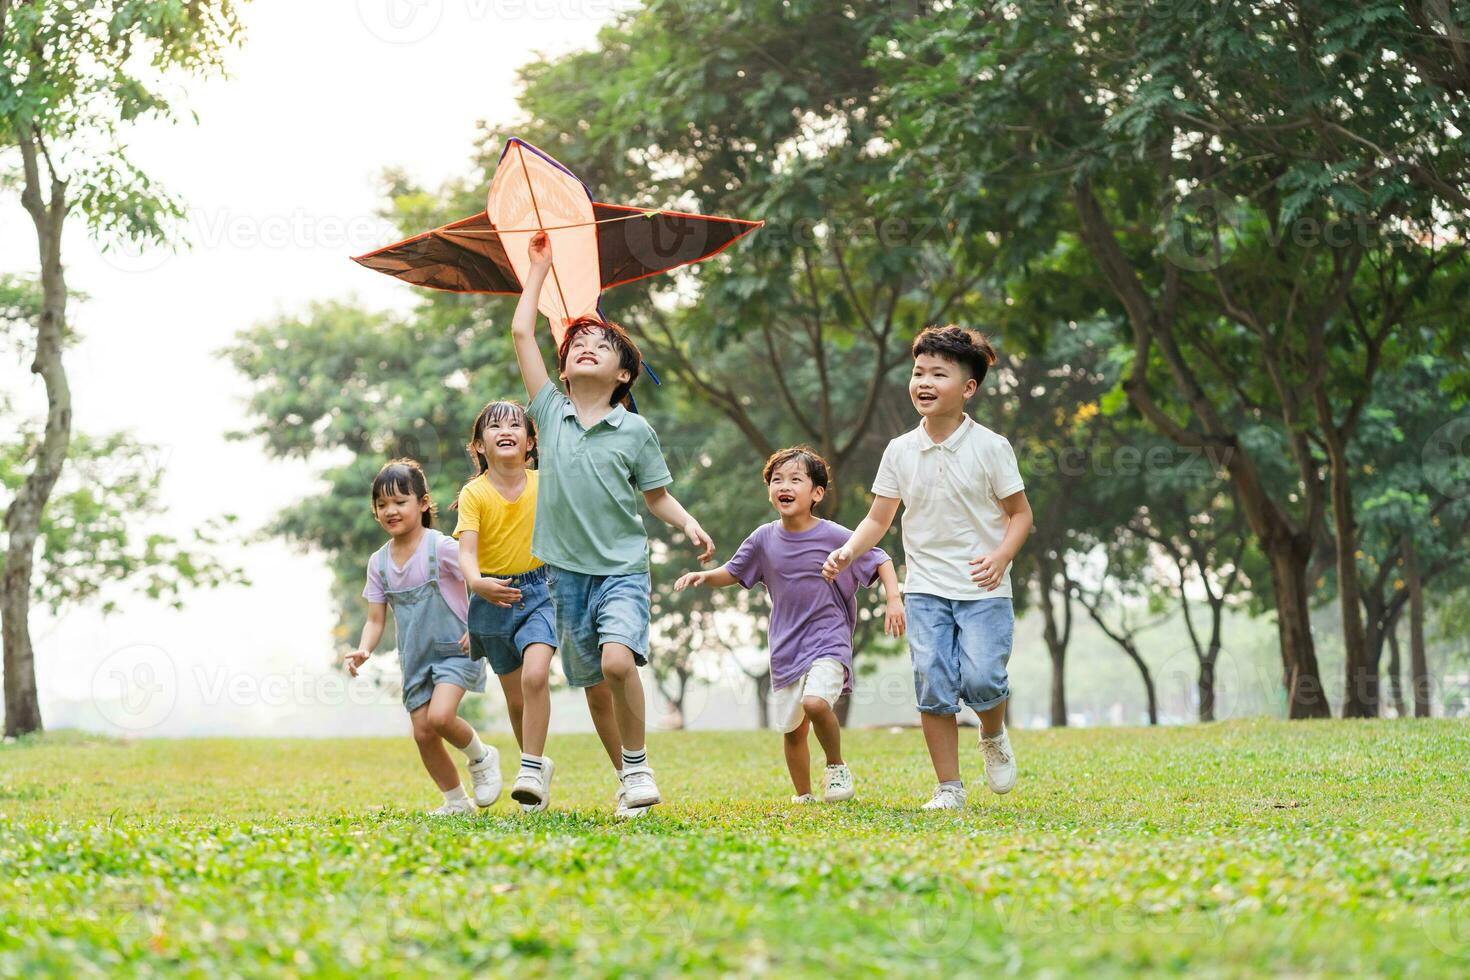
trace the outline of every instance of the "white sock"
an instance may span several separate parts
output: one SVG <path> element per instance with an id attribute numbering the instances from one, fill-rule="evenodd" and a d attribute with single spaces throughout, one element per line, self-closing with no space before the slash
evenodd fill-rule
<path id="1" fill-rule="evenodd" d="M 470 763 L 475 763 L 482 761 L 487 753 L 487 749 L 483 744 L 478 734 L 472 731 L 472 737 L 469 743 L 461 749 Z"/>
<path id="2" fill-rule="evenodd" d="M 461 783 L 450 790 L 442 791 L 445 801 L 449 803 L 468 799 L 465 789 L 464 789 Z"/>

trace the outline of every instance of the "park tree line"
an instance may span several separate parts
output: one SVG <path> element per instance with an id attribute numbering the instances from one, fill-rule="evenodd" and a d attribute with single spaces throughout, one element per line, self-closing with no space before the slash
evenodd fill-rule
<path id="1" fill-rule="evenodd" d="M 389 213 L 407 234 L 477 209 L 505 136 L 520 135 L 558 155 L 604 200 L 764 218 L 768 226 L 725 256 L 679 278 L 609 292 L 606 311 L 631 328 L 665 385 L 641 387 L 639 402 L 662 434 L 686 498 L 726 553 L 768 515 L 756 474 L 773 448 L 806 441 L 834 462 L 838 483 L 825 516 L 856 521 L 885 441 L 914 423 L 906 396 L 907 344 L 924 324 L 959 321 L 992 331 L 1004 353 L 976 413 L 1015 444 L 1037 515 L 1036 533 L 1018 561 L 1019 605 L 1037 610 L 1053 668 L 1052 723 L 1067 723 L 1064 669 L 1076 622 L 1088 620 L 1137 668 L 1153 721 L 1159 709 L 1141 635 L 1166 615 L 1183 620 L 1198 663 L 1198 717 L 1214 717 L 1215 672 L 1232 610 L 1272 615 L 1278 629 L 1285 714 L 1326 717 L 1338 688 L 1344 716 L 1429 712 L 1426 624 L 1438 607 L 1452 620 L 1464 589 L 1470 489 L 1467 461 L 1466 185 L 1470 46 L 1448 7 L 1420 4 L 945 5 L 653 1 L 607 26 L 593 49 L 533 63 L 522 71 L 521 119 L 490 126 L 463 178 L 435 191 L 388 175 Z M 360 490 L 378 461 L 400 450 L 427 454 L 441 501 L 465 478 L 462 425 L 486 397 L 517 395 L 501 300 L 434 294 L 402 318 L 335 303 L 246 333 L 229 355 L 259 385 L 250 434 L 285 456 L 348 447 L 354 460 L 325 473 L 332 488 L 283 515 L 279 529 L 323 548 L 336 566 L 344 632 L 355 619 L 360 560 L 376 539 Z M 671 653 L 654 661 L 666 696 L 680 702 L 699 656 L 759 642 L 759 604 L 742 595 L 669 593 L 679 552 L 655 546 L 657 607 Z M 1338 606 L 1345 665 L 1340 688 L 1322 675 L 1310 614 L 1327 603 Z M 859 650 L 886 652 L 865 616 Z"/>
<path id="2" fill-rule="evenodd" d="M 1423 3 L 954 4 L 652 0 L 605 27 L 592 49 L 531 63 L 521 73 L 520 118 L 493 122 L 456 180 L 432 189 L 387 172 L 384 212 L 408 235 L 478 210 L 505 136 L 520 135 L 550 150 L 590 183 L 596 199 L 766 219 L 766 227 L 714 262 L 607 293 L 604 309 L 631 329 L 665 384 L 640 383 L 639 404 L 661 433 L 682 494 L 726 554 L 769 514 L 757 473 L 771 449 L 806 441 L 834 462 L 838 483 L 824 516 L 856 521 L 884 444 L 915 421 L 906 395 L 907 343 L 925 324 L 955 321 L 991 331 L 1003 353 L 975 412 L 1016 446 L 1038 521 L 1015 571 L 1018 608 L 1037 614 L 1053 671 L 1051 721 L 1066 724 L 1065 664 L 1084 621 L 1136 667 L 1152 718 L 1159 714 L 1147 634 L 1165 616 L 1184 622 L 1197 663 L 1197 714 L 1211 719 L 1228 618 L 1243 612 L 1272 617 L 1278 631 L 1283 712 L 1293 717 L 1430 712 L 1429 642 L 1470 621 L 1465 562 L 1470 502 L 1465 240 L 1470 27 L 1452 6 Z M 283 512 L 271 530 L 317 548 L 333 567 L 339 641 L 357 629 L 363 559 L 380 541 L 363 491 L 382 460 L 407 453 L 425 462 L 442 515 L 468 475 L 467 425 L 487 398 L 519 396 L 504 299 L 432 293 L 401 315 L 331 300 L 244 332 L 224 355 L 256 385 L 241 432 L 278 456 L 322 460 L 323 491 Z M 117 37 L 93 30 L 93 52 L 74 65 L 47 54 L 78 28 L 1 0 L 0 146 L 21 157 L 20 185 L 42 246 L 39 282 L 9 284 L 3 322 L 22 325 L 52 397 L 45 427 L 11 451 L 7 466 L 6 673 L 8 731 L 40 726 L 18 604 L 36 591 L 26 558 L 68 451 L 69 415 L 60 358 L 68 334 L 57 228 L 79 199 L 95 234 L 161 240 L 172 207 L 117 151 L 70 183 L 43 150 L 76 129 L 75 105 L 105 114 L 84 124 L 100 132 L 168 105 L 139 82 L 119 87 Z M 659 686 L 677 707 L 700 670 L 760 644 L 762 601 L 737 592 L 669 592 L 681 553 L 658 528 L 654 543 Z M 210 71 L 239 32 L 229 5 L 117 2 L 91 27 L 132 16 L 181 70 Z M 1311 614 L 1337 607 L 1344 666 L 1339 685 L 1323 676 Z M 891 651 L 866 608 L 859 626 L 859 664 Z M 53 63 L 79 82 L 48 102 L 42 82 Z"/>

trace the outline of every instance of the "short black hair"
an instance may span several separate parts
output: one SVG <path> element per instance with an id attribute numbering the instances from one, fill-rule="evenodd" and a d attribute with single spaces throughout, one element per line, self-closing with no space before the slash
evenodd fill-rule
<path id="1" fill-rule="evenodd" d="M 765 483 L 769 484 L 775 470 L 789 462 L 798 461 L 815 487 L 828 489 L 831 476 L 830 466 L 822 456 L 809 446 L 799 445 L 779 450 L 769 457 L 764 466 L 762 476 Z"/>
<path id="2" fill-rule="evenodd" d="M 379 498 L 394 495 L 408 495 L 420 500 L 429 499 L 427 480 L 421 465 L 415 460 L 405 457 L 392 460 L 382 467 L 372 482 L 371 495 L 375 514 Z M 430 499 L 429 507 L 420 513 L 423 527 L 432 528 L 436 508 Z"/>
<path id="3" fill-rule="evenodd" d="M 951 324 L 943 327 L 930 327 L 923 330 L 914 340 L 910 353 L 915 359 L 922 354 L 937 356 L 964 366 L 979 385 L 983 381 L 990 366 L 995 365 L 997 358 L 996 351 L 986 335 L 977 331 Z"/>

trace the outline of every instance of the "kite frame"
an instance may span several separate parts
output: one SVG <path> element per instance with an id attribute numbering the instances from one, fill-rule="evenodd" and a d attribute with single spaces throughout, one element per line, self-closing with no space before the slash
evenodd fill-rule
<path id="1" fill-rule="evenodd" d="M 644 208 L 596 201 L 585 183 L 561 163 L 518 137 L 509 137 L 501 155 L 501 161 L 514 143 L 529 150 L 569 176 L 581 185 L 594 209 L 600 207 L 651 215 L 664 215 L 747 226 L 745 230 L 717 248 L 677 265 L 601 285 L 602 290 L 663 274 L 713 257 L 764 225 L 764 220 L 750 220 L 655 208 Z M 491 233 L 502 234 L 490 221 L 487 210 L 353 257 L 353 261 L 360 261 L 447 230 L 451 230 L 482 219 L 491 226 Z M 417 287 L 443 292 L 476 295 L 519 295 L 521 291 L 463 290 L 430 285 L 412 284 Z M 586 224 L 598 225 L 612 221 L 630 220 L 632 214 L 612 219 L 595 220 Z M 522 233 L 547 229 L 508 229 L 505 233 Z M 600 298 L 597 310 L 601 314 Z"/>

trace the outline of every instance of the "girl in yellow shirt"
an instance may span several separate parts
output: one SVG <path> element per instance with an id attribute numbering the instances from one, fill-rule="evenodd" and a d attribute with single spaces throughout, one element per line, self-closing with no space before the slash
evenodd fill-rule
<path id="1" fill-rule="evenodd" d="M 468 620 L 471 658 L 485 658 L 502 686 L 512 727 L 522 750 L 521 768 L 511 794 L 525 812 L 541 812 L 549 803 L 553 761 L 544 755 L 550 713 L 549 670 L 557 642 L 554 613 L 542 562 L 530 554 L 538 487 L 534 424 L 517 402 L 495 401 L 486 405 L 476 418 L 467 448 L 476 462 L 477 475 L 464 486 L 457 501 L 458 522 L 453 535 L 460 541 L 459 564 L 470 593 Z"/>

